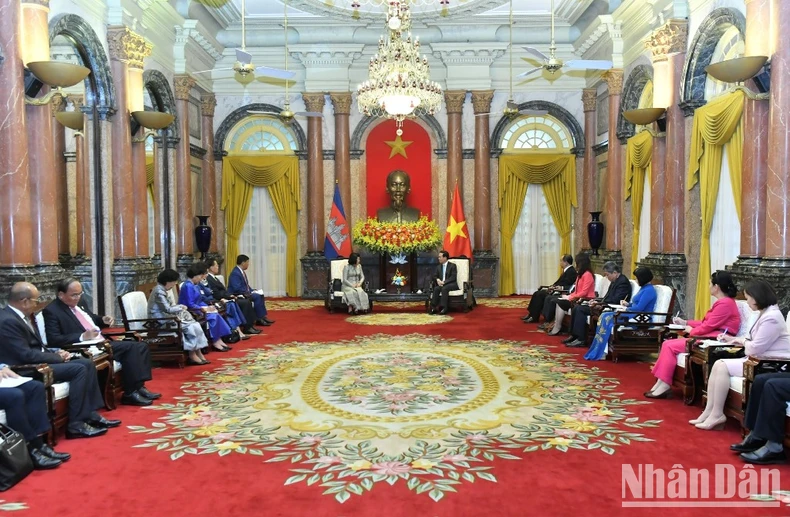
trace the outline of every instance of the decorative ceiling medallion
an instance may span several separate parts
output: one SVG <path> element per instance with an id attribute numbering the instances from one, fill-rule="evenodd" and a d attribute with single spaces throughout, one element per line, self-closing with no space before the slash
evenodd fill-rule
<path id="1" fill-rule="evenodd" d="M 387 11 L 389 0 L 290 0 L 289 5 L 294 8 L 314 14 L 341 17 L 351 17 L 362 20 L 369 21 L 380 19 Z M 433 20 L 443 17 L 478 14 L 503 5 L 503 0 L 405 0 L 413 14 L 413 19 L 426 20 Z"/>

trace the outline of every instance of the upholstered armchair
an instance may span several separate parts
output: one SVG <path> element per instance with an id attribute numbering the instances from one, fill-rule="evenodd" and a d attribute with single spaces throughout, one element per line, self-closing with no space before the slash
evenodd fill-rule
<path id="1" fill-rule="evenodd" d="M 665 326 L 671 322 L 672 312 L 676 303 L 676 293 L 674 289 L 665 285 L 655 285 L 657 296 L 654 312 L 644 312 L 631 316 L 626 313 L 615 315 L 614 329 L 611 335 L 609 345 L 609 352 L 614 362 L 618 362 L 621 355 L 643 355 L 655 353 L 659 349 L 664 337 Z"/>
<path id="2" fill-rule="evenodd" d="M 462 308 L 465 313 L 471 310 L 476 304 L 474 293 L 471 262 L 469 258 L 463 257 L 449 258 L 448 261 L 456 265 L 457 271 L 457 282 L 459 289 L 449 292 L 449 307 L 456 306 Z M 437 287 L 433 279 L 430 284 L 428 295 L 428 300 L 432 300 L 433 292 Z"/>
<path id="3" fill-rule="evenodd" d="M 133 332 L 142 340 L 148 343 L 153 361 L 162 362 L 176 362 L 180 368 L 184 366 L 186 354 L 183 347 L 181 324 L 176 316 L 166 318 L 154 319 L 148 317 L 148 302 L 147 295 L 141 291 L 133 291 L 117 297 L 125 330 L 129 332 Z"/>
<path id="4" fill-rule="evenodd" d="M 325 299 L 325 308 L 332 314 L 336 309 L 345 312 L 348 310 L 348 306 L 342 301 L 343 295 L 342 288 L 343 268 L 349 263 L 347 258 L 339 257 L 329 261 L 329 266 L 327 289 Z M 367 279 L 363 284 L 363 290 L 369 294 L 370 284 Z M 373 301 L 371 298 L 369 301 L 371 313 L 373 309 Z"/>

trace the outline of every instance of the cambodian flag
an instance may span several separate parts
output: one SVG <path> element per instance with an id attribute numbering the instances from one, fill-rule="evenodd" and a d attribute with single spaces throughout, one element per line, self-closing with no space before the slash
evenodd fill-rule
<path id="1" fill-rule="evenodd" d="M 350 233 L 346 217 L 343 206 L 338 184 L 336 183 L 333 201 L 329 216 L 325 240 L 324 250 L 327 260 L 331 260 L 340 257 L 349 257 L 352 251 Z"/>

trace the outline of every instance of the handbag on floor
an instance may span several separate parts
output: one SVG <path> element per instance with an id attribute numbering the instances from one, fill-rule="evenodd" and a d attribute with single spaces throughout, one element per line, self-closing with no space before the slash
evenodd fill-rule
<path id="1" fill-rule="evenodd" d="M 32 460 L 29 454 L 26 442 L 22 435 L 4 424 L 0 424 L 0 468 L 0 491 L 5 491 L 15 485 L 33 471 L 33 465 Z"/>

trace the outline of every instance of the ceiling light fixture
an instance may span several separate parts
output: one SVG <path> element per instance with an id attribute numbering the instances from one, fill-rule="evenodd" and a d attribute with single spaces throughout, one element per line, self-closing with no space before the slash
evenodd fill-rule
<path id="1" fill-rule="evenodd" d="M 369 62 L 369 79 L 358 86 L 358 104 L 360 112 L 367 116 L 385 117 L 396 121 L 397 135 L 402 135 L 402 124 L 404 119 L 422 114 L 434 115 L 441 107 L 443 91 L 439 84 L 430 80 L 430 69 L 427 58 L 419 55 L 420 45 L 418 36 L 413 39 L 409 30 L 411 26 L 411 17 L 409 7 L 406 0 L 390 0 L 386 21 L 389 33 L 386 39 L 382 36 L 379 41 L 379 52 Z"/>

